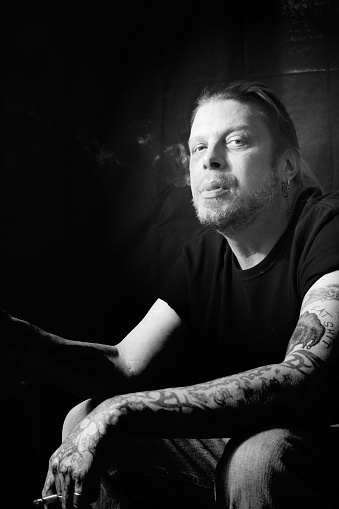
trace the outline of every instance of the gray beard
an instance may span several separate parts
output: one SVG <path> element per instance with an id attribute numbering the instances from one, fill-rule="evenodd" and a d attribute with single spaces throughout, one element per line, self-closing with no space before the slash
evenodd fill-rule
<path id="1" fill-rule="evenodd" d="M 273 173 L 273 179 L 266 183 L 262 188 L 250 193 L 245 197 L 236 199 L 234 203 L 230 204 L 226 209 L 223 209 L 223 202 L 221 199 L 218 207 L 218 199 L 214 200 L 212 206 L 208 207 L 207 206 L 201 207 L 193 200 L 193 204 L 198 218 L 202 225 L 216 229 L 225 235 L 232 235 L 244 231 L 250 226 L 262 215 L 272 202 L 274 202 L 280 194 L 279 189 L 279 181 Z"/>

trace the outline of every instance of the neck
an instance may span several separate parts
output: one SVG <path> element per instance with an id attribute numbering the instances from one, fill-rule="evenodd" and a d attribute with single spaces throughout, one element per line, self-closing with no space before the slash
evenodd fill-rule
<path id="1" fill-rule="evenodd" d="M 227 240 L 239 264 L 242 269 L 248 269 L 258 264 L 267 256 L 281 236 L 287 228 L 294 211 L 294 205 L 289 207 L 289 211 L 286 205 L 282 206 L 278 206 L 274 202 L 254 223 L 241 232 L 227 233 L 220 232 Z"/>

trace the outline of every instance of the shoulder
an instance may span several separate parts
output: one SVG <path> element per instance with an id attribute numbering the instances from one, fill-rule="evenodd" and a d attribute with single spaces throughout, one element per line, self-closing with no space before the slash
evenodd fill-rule
<path id="1" fill-rule="evenodd" d="M 339 191 L 336 191 L 328 193 L 322 193 L 317 187 L 312 189 L 306 189 L 301 192 L 298 198 L 297 207 L 301 207 L 302 211 L 299 219 L 304 219 L 305 217 L 318 216 L 331 217 L 339 215 Z"/>
<path id="2" fill-rule="evenodd" d="M 316 193 L 300 195 L 297 207 L 299 207 L 297 223 L 295 229 L 293 240 L 291 256 L 293 263 L 297 264 L 299 287 L 300 295 L 304 295 L 317 280 L 324 275 L 339 269 L 339 192 L 323 194 L 316 192 Z"/>
<path id="3" fill-rule="evenodd" d="M 339 227 L 339 191 L 323 194 L 318 190 L 306 190 L 300 193 L 296 207 L 296 215 L 297 219 L 295 227 L 296 229 L 296 233 L 303 236 L 316 236 L 325 228 L 333 228 L 335 232 Z"/>

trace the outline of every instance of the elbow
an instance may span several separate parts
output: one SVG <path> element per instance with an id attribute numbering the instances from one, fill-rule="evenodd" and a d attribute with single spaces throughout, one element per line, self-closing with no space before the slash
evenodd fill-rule
<path id="1" fill-rule="evenodd" d="M 109 361 L 113 364 L 115 373 L 127 381 L 133 381 L 136 377 L 136 371 L 133 363 L 127 360 L 122 349 L 119 344 L 109 348 L 105 355 Z"/>

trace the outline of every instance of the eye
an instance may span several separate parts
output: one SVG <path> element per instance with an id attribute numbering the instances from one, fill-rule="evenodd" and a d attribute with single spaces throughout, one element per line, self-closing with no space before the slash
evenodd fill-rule
<path id="1" fill-rule="evenodd" d="M 231 147 L 232 148 L 240 148 L 245 146 L 246 145 L 246 141 L 242 138 L 236 137 L 238 138 L 232 138 L 227 141 L 227 145 Z"/>
<path id="2" fill-rule="evenodd" d="M 198 153 L 205 149 L 207 145 L 199 144 L 197 145 L 193 147 L 192 146 L 191 153 L 193 154 Z"/>

